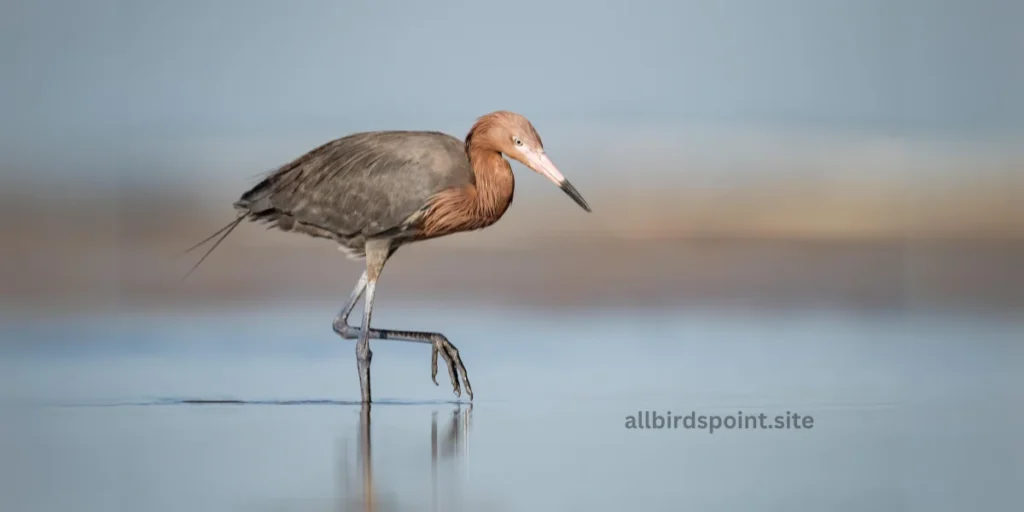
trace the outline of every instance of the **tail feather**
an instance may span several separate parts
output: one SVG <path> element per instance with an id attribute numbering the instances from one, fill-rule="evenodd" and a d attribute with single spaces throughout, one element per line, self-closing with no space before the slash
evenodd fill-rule
<path id="1" fill-rule="evenodd" d="M 203 245 L 215 237 L 223 233 L 217 241 L 213 245 L 186 274 L 182 277 L 180 282 L 184 282 L 220 244 L 246 217 L 249 213 L 241 213 L 237 218 L 196 244 L 179 254 L 179 256 L 190 252 Z"/>

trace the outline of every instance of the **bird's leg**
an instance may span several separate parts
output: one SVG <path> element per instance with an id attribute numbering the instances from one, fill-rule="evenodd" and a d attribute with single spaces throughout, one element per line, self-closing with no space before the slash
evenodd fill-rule
<path id="1" fill-rule="evenodd" d="M 441 333 L 432 332 L 374 329 L 363 329 L 349 325 L 348 319 L 357 302 L 368 289 L 370 260 L 368 255 L 368 270 L 362 274 L 351 294 L 349 300 L 336 317 L 333 323 L 333 330 L 344 339 L 361 339 L 364 331 L 368 332 L 368 339 L 391 340 L 430 344 L 432 348 L 431 377 L 436 386 L 437 362 L 439 353 L 445 361 L 455 396 L 461 396 L 460 375 L 462 383 L 471 400 L 473 393 L 466 369 L 462 361 L 457 348 Z M 368 325 L 364 311 L 363 327 Z M 371 301 L 367 295 L 367 302 Z M 362 383 L 362 371 L 360 375 Z"/>
<path id="2" fill-rule="evenodd" d="M 369 339 L 403 341 L 428 344 L 432 345 L 431 377 L 435 385 L 439 385 L 436 379 L 438 368 L 437 362 L 439 354 L 445 360 L 455 396 L 461 396 L 461 388 L 464 387 L 469 397 L 473 399 L 473 391 L 468 377 L 468 373 L 462 361 L 457 347 L 446 338 L 443 334 L 435 332 L 376 329 L 372 327 L 369 331 Z M 346 339 L 359 339 L 362 333 L 362 329 L 358 327 L 353 327 L 343 321 L 335 322 L 334 327 L 335 332 Z M 462 387 L 459 381 L 461 374 Z"/>
<path id="3" fill-rule="evenodd" d="M 363 403 L 371 403 L 370 366 L 372 355 L 369 346 L 371 320 L 376 284 L 380 274 L 387 260 L 392 253 L 389 240 L 371 240 L 366 243 L 366 270 L 364 274 L 366 278 L 364 293 L 365 297 L 361 332 L 356 347 L 356 355 L 361 387 L 361 397 Z M 354 296 L 358 293 L 358 288 L 352 292 Z"/>
<path id="4" fill-rule="evenodd" d="M 365 290 L 367 282 L 367 273 L 365 270 L 361 275 L 346 304 L 336 317 L 333 323 L 333 327 L 336 332 L 344 338 L 349 339 L 356 339 L 358 335 L 358 329 L 354 335 L 349 336 L 347 332 L 353 328 L 348 325 L 348 318 L 357 303 L 362 296 Z"/>

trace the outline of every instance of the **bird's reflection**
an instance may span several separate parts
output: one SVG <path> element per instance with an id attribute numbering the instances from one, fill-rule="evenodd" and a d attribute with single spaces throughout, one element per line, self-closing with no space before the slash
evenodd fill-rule
<path id="1" fill-rule="evenodd" d="M 366 512 L 387 512 L 401 510 L 397 502 L 395 493 L 382 492 L 374 478 L 373 451 L 371 420 L 371 404 L 363 404 L 360 409 L 355 466 L 357 474 L 353 477 L 350 473 L 348 442 L 344 446 L 340 461 L 343 492 L 340 510 L 360 510 Z M 430 444 L 431 448 L 431 511 L 441 510 L 441 501 L 445 502 L 444 510 L 455 510 L 458 500 L 456 478 L 448 478 L 450 485 L 442 485 L 444 461 L 458 461 L 466 457 L 468 446 L 468 434 L 471 422 L 472 404 L 465 408 L 460 404 L 448 413 L 442 413 L 436 410 L 431 413 Z"/>

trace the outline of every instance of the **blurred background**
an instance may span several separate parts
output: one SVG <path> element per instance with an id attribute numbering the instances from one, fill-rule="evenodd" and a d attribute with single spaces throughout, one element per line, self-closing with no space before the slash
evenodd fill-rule
<path id="1" fill-rule="evenodd" d="M 392 509 L 441 510 L 678 510 L 681 502 L 702 510 L 938 510 L 997 509 L 1019 501 L 1024 353 L 1024 3 L 1010 0 L 607 0 L 259 1 L 0 0 L 0 402 L 64 404 L 54 409 L 0 413 L 0 508 L 14 510 L 325 510 L 336 494 L 364 509 Z M 374 341 L 373 480 L 369 468 L 369 411 L 360 412 L 353 352 L 328 327 L 363 269 L 327 243 L 244 223 L 183 284 L 180 279 L 205 251 L 175 256 L 233 219 L 232 203 L 262 175 L 331 139 L 367 129 L 440 130 L 462 138 L 477 117 L 504 108 L 530 118 L 553 160 L 594 208 L 588 215 L 543 178 L 516 164 L 516 200 L 495 226 L 406 247 L 389 262 L 379 287 L 373 321 L 377 327 L 441 330 L 459 347 L 477 393 L 473 432 L 459 427 L 455 476 L 438 477 L 438 417 L 463 420 L 441 367 L 439 388 L 429 384 L 425 346 Z M 813 432 L 656 433 L 625 430 L 622 418 L 639 410 L 815 415 Z M 363 459 L 338 461 L 341 446 L 360 447 Z"/>
<path id="2" fill-rule="evenodd" d="M 867 0 L 560 2 L 236 1 L 126 2 L 125 0 L 5 2 L 1 21 L 0 192 L 6 221 L 0 228 L 0 291 L 13 307 L 109 307 L 174 298 L 232 300 L 279 295 L 345 297 L 359 270 L 327 244 L 244 224 L 183 286 L 175 282 L 202 253 L 172 258 L 234 217 L 230 204 L 262 174 L 331 139 L 356 131 L 383 129 L 438 129 L 462 138 L 478 115 L 502 108 L 521 112 L 534 122 L 554 160 L 591 203 L 595 213 L 587 215 L 543 179 L 517 164 L 517 199 L 503 220 L 490 228 L 405 249 L 391 262 L 383 295 L 558 304 L 692 301 L 776 306 L 796 300 L 884 307 L 946 306 L 1018 310 L 1024 303 L 1024 273 L 1017 271 L 1024 252 L 1024 60 L 1023 6 L 1011 1 Z"/>

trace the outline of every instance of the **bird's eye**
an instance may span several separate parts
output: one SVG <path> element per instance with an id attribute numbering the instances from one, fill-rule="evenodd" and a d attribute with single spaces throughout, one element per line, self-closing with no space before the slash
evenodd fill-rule
<path id="1" fill-rule="evenodd" d="M 513 139 L 516 146 L 523 146 L 523 142 L 518 137 L 514 137 Z"/>

